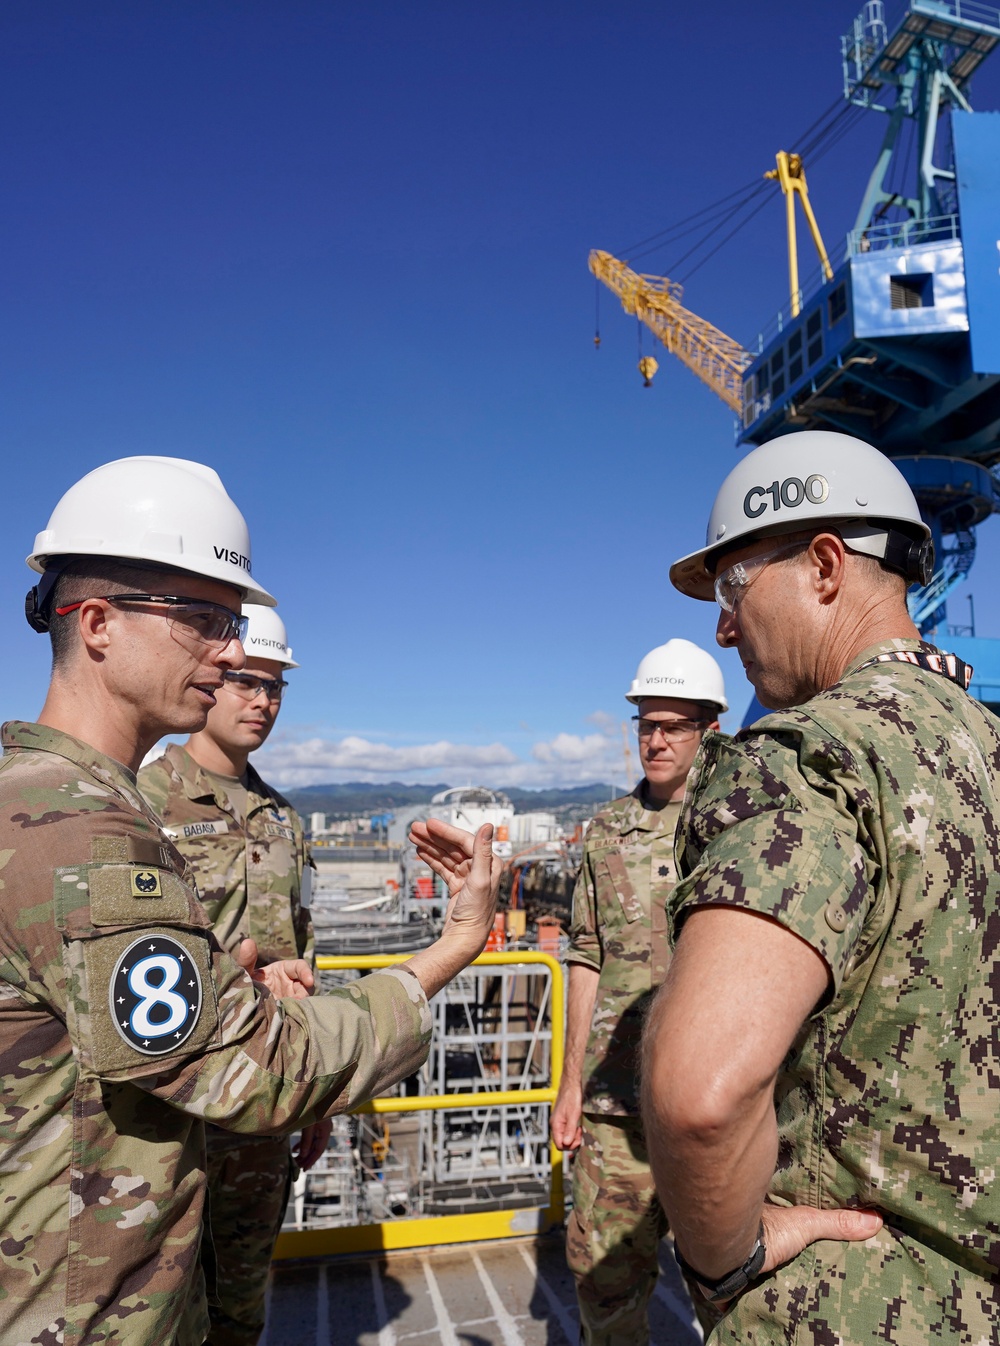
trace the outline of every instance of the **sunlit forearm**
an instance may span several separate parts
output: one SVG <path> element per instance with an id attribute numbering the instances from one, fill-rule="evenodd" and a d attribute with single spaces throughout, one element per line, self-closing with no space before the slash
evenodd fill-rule
<path id="1" fill-rule="evenodd" d="M 564 1076 L 579 1080 L 581 1073 L 592 1021 L 600 972 L 596 969 L 583 964 L 574 963 L 569 966 L 569 988 L 567 1004 L 567 1024 L 564 1061 Z"/>
<path id="2" fill-rule="evenodd" d="M 683 1042 L 684 1018 L 666 995 L 661 997 L 649 1018 L 644 1043 L 643 1119 L 655 1184 L 677 1243 L 689 1264 L 713 1279 L 734 1270 L 746 1259 L 756 1240 L 763 1201 L 777 1161 L 777 1134 L 773 1102 L 773 1084 L 762 1084 L 749 1095 L 726 1079 L 713 1081 L 689 1059 L 697 1047 Z"/>

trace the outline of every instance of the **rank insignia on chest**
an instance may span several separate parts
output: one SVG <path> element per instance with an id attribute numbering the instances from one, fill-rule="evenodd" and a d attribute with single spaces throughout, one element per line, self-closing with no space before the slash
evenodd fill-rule
<path id="1" fill-rule="evenodd" d="M 132 869 L 130 877 L 131 881 L 131 895 L 136 898 L 157 898 L 162 896 L 160 876 L 157 870 Z"/>
<path id="2" fill-rule="evenodd" d="M 668 878 L 670 873 L 668 866 L 661 864 L 658 869 L 658 873 L 659 877 Z"/>

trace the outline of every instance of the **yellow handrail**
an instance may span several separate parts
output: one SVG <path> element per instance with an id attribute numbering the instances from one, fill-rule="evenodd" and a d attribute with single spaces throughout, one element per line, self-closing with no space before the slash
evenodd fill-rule
<path id="1" fill-rule="evenodd" d="M 426 1246 L 430 1244 L 468 1242 L 542 1232 L 564 1221 L 564 1199 L 562 1153 L 550 1142 L 550 1179 L 549 1204 L 546 1208 L 516 1209 L 387 1221 L 371 1225 L 281 1232 L 274 1254 L 275 1260 Z M 539 951 L 514 950 L 481 954 L 471 966 L 478 967 L 532 964 L 546 964 L 551 974 L 550 1017 L 551 1025 L 551 1081 L 547 1088 L 376 1098 L 358 1107 L 355 1112 L 376 1113 L 506 1106 L 555 1102 L 563 1066 L 565 995 L 563 968 L 556 957 Z M 385 955 L 318 955 L 315 962 L 318 970 L 376 970 L 404 962 L 409 954 Z"/>

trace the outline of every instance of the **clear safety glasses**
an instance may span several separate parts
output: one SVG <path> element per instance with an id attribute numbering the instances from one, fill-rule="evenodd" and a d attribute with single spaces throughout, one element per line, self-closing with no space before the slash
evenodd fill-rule
<path id="1" fill-rule="evenodd" d="M 724 612 L 733 613 L 742 590 L 746 589 L 758 576 L 761 570 L 778 557 L 809 546 L 809 541 L 800 541 L 788 543 L 769 552 L 732 565 L 715 577 L 714 588 L 716 600 Z"/>
<path id="2" fill-rule="evenodd" d="M 206 644 L 224 645 L 236 639 L 245 639 L 248 619 L 219 604 L 181 596 L 140 594 L 93 595 L 115 607 L 149 606 L 162 608 L 171 627 L 180 626 Z M 81 600 L 55 609 L 56 615 L 65 615 L 83 606 L 88 599 Z"/>
<path id="3" fill-rule="evenodd" d="M 687 740 L 706 728 L 711 721 L 693 721 L 684 719 L 668 720 L 653 720 L 633 715 L 632 720 L 635 731 L 639 738 L 644 740 L 651 739 L 658 731 L 667 742 L 678 742 Z"/>
<path id="4" fill-rule="evenodd" d="M 270 703 L 277 703 L 281 701 L 287 682 L 280 678 L 268 678 L 249 673 L 233 671 L 226 671 L 223 676 L 225 688 L 248 702 L 255 700 L 263 691 Z"/>

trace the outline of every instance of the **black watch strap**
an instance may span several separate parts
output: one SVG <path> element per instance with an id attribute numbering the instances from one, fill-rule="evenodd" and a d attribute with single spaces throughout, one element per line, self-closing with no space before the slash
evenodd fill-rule
<path id="1" fill-rule="evenodd" d="M 675 1245 L 675 1256 L 680 1266 L 699 1285 L 708 1301 L 725 1301 L 742 1292 L 759 1274 L 766 1258 L 766 1247 L 764 1243 L 764 1227 L 761 1221 L 755 1244 L 748 1257 L 741 1266 L 721 1277 L 715 1279 L 704 1276 L 689 1264 Z"/>

